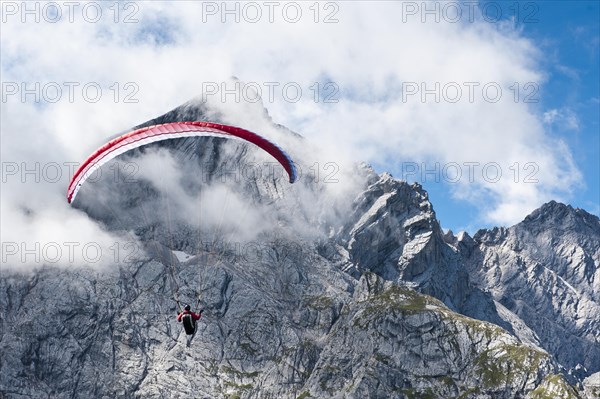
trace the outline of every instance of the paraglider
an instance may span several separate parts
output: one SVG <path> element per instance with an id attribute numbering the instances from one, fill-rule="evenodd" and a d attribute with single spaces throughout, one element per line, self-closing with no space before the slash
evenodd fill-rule
<path id="1" fill-rule="evenodd" d="M 254 144 L 275 158 L 287 172 L 290 183 L 294 183 L 297 178 L 296 167 L 290 156 L 274 143 L 250 131 L 237 127 L 208 122 L 196 121 L 174 122 L 145 127 L 128 132 L 110 140 L 95 151 L 85 160 L 71 178 L 67 191 L 67 202 L 72 203 L 75 199 L 80 188 L 92 174 L 96 170 L 109 161 L 126 152 L 148 144 L 164 140 L 187 137 L 218 137 L 242 140 Z M 163 262 L 170 274 L 174 288 L 175 299 L 179 308 L 177 315 L 177 321 L 183 324 L 187 337 L 187 346 L 189 346 L 196 333 L 198 320 L 202 317 L 203 308 L 194 313 L 188 304 L 182 311 L 178 298 L 179 286 L 176 281 L 173 262 Z M 200 302 L 199 298 L 196 308 Z"/>
<path id="2" fill-rule="evenodd" d="M 294 182 L 297 177 L 296 168 L 291 158 L 277 145 L 253 132 L 237 127 L 209 122 L 195 121 L 175 122 L 146 127 L 129 132 L 111 140 L 98 149 L 86 159 L 73 176 L 67 189 L 67 202 L 72 203 L 82 185 L 95 170 L 110 160 L 130 150 L 155 142 L 174 138 L 211 136 L 243 140 L 254 144 L 271 155 L 281 164 L 288 174 L 290 183 Z"/>
<path id="3" fill-rule="evenodd" d="M 200 319 L 204 310 L 200 309 L 197 313 L 193 312 L 190 305 L 185 305 L 184 310 L 177 313 L 177 322 L 183 323 L 184 329 L 187 335 L 186 346 L 190 346 L 192 340 L 196 334 L 197 324 L 196 322 Z"/>

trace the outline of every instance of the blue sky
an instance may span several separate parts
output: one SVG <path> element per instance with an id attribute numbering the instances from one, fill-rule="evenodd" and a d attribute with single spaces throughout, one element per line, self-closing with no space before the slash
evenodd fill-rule
<path id="1" fill-rule="evenodd" d="M 558 110 L 559 117 L 545 128 L 550 134 L 565 141 L 571 149 L 575 163 L 583 175 L 583 184 L 576 189 L 566 202 L 596 215 L 600 215 L 600 45 L 600 1 L 574 1 L 496 2 L 482 2 L 484 9 L 486 3 L 502 4 L 502 19 L 515 19 L 523 37 L 530 38 L 543 53 L 543 67 L 547 77 L 540 85 L 535 97 L 539 102 L 533 106 L 541 116 L 549 110 Z M 471 232 L 484 227 L 492 226 L 494 223 L 482 223 L 477 217 L 477 211 L 471 204 L 458 200 L 453 200 L 449 194 L 448 184 L 436 184 L 425 182 L 424 186 L 428 191 L 442 225 L 455 230 L 466 229 Z M 497 8 L 489 6 L 490 20 L 494 20 Z M 465 220 L 469 220 L 472 224 L 465 224 Z"/>
<path id="2" fill-rule="evenodd" d="M 573 199 L 572 204 L 585 209 L 598 215 L 600 203 L 600 65 L 600 3 L 595 1 L 554 2 L 549 1 L 540 3 L 540 22 L 531 26 L 526 26 L 525 33 L 541 43 L 541 48 L 548 53 L 548 61 L 549 79 L 541 95 L 542 104 L 546 104 L 546 108 L 569 109 L 577 116 L 579 128 L 574 130 L 559 126 L 555 127 L 553 133 L 564 137 L 572 148 L 575 158 L 585 177 L 586 187 Z"/>

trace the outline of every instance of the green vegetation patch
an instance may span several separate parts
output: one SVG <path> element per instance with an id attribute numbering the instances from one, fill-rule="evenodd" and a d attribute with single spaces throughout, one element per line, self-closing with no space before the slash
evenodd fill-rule
<path id="1" fill-rule="evenodd" d="M 409 315 L 429 311 L 428 306 L 439 308 L 445 308 L 444 304 L 435 298 L 419 293 L 409 288 L 400 286 L 392 286 L 379 294 L 362 302 L 366 304 L 364 311 L 354 319 L 354 326 L 365 327 L 372 319 L 391 314 L 398 314 Z"/>
<path id="2" fill-rule="evenodd" d="M 529 398 L 534 399 L 552 399 L 556 398 L 567 399 L 580 399 L 580 397 L 573 388 L 573 387 L 568 384 L 562 375 L 557 375 L 553 374 L 546 377 L 542 383 L 534 390 L 530 393 Z"/>
<path id="3" fill-rule="evenodd" d="M 476 395 L 481 393 L 481 391 L 479 387 L 468 387 L 463 389 L 465 390 L 459 395 L 457 399 L 465 399 L 471 397 L 472 395 Z"/>
<path id="4" fill-rule="evenodd" d="M 436 396 L 431 388 L 426 388 L 425 390 L 421 390 L 413 388 L 404 388 L 403 390 L 402 388 L 402 393 L 409 399 L 436 399 Z"/>
<path id="5" fill-rule="evenodd" d="M 485 350 L 476 358 L 475 363 L 484 386 L 490 388 L 495 388 L 506 384 L 510 385 L 517 375 L 526 375 L 535 374 L 539 368 L 542 359 L 549 357 L 546 353 L 521 345 L 513 345 L 505 344 L 493 349 Z"/>
<path id="6" fill-rule="evenodd" d="M 500 327 L 492 323 L 476 319 L 471 318 L 454 312 L 446 308 L 441 310 L 442 315 L 445 320 L 452 321 L 456 322 L 457 321 L 469 327 L 473 331 L 483 333 L 485 337 L 489 340 L 493 339 L 507 332 Z"/>
<path id="7" fill-rule="evenodd" d="M 305 391 L 301 393 L 296 399 L 305 399 L 313 397 L 311 396 L 309 391 Z"/>

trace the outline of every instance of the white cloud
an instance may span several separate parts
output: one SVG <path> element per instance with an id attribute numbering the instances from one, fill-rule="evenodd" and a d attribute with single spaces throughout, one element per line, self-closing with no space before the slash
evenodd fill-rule
<path id="1" fill-rule="evenodd" d="M 274 120 L 306 136 L 311 148 L 320 148 L 319 162 L 336 161 L 346 174 L 353 173 L 348 161 L 364 161 L 382 164 L 397 176 L 403 162 L 499 164 L 503 173 L 501 181 L 491 183 L 479 175 L 473 182 L 463 179 L 452 187 L 455 196 L 471 202 L 481 211 L 481 222 L 509 224 L 519 220 L 528 212 L 550 198 L 566 200 L 582 180 L 566 145 L 548 133 L 548 124 L 560 117 L 567 128 L 577 129 L 577 117 L 566 110 L 550 111 L 542 116 L 525 101 L 529 83 L 543 85 L 546 75 L 539 63 L 542 53 L 510 25 L 467 20 L 467 13 L 456 23 L 421 22 L 420 16 L 407 16 L 401 2 L 334 2 L 335 8 L 320 8 L 319 21 L 329 15 L 339 20 L 335 23 L 315 23 L 311 3 L 301 3 L 303 16 L 297 24 L 286 21 L 278 7 L 269 23 L 267 9 L 262 2 L 263 19 L 259 22 L 222 23 L 219 16 L 204 11 L 208 2 L 141 2 L 120 11 L 117 24 L 111 2 L 104 4 L 102 19 L 96 23 L 87 22 L 77 9 L 72 23 L 65 18 L 56 23 L 19 22 L 21 15 L 7 15 L 2 27 L 2 74 L 5 84 L 48 87 L 53 82 L 64 89 L 58 102 L 36 105 L 29 94 L 23 104 L 17 92 L 2 101 L 2 162 L 81 162 L 105 137 L 154 117 L 198 95 L 206 83 L 222 82 L 232 76 L 261 88 L 263 100 Z M 82 215 L 63 205 L 67 174 L 57 183 L 40 184 L 9 180 L 2 189 L 2 240 L 23 241 L 27 231 L 40 225 L 16 214 L 25 196 L 28 207 L 56 221 L 82 220 Z M 230 113 L 231 123 L 267 130 L 264 134 L 278 136 L 260 117 L 250 117 L 252 105 L 232 104 L 231 95 L 219 92 L 211 100 Z M 96 103 L 86 102 L 83 86 L 100 86 L 103 94 Z M 439 103 L 429 93 L 422 102 L 421 90 L 439 87 Z M 288 101 L 293 91 L 283 92 L 283 88 L 303 90 L 298 102 Z M 532 170 L 538 183 L 524 183 L 521 178 Z M 67 96 L 69 82 L 76 82 L 73 102 Z M 512 166 L 519 162 L 519 179 L 515 184 Z M 329 94 L 338 102 L 323 103 L 323 96 Z M 89 235 L 101 234 L 97 227 L 89 225 Z M 455 102 L 456 88 L 461 88 L 461 99 Z M 122 23 L 125 15 L 139 22 Z M 419 92 L 411 96 L 406 90 L 418 88 Z M 495 91 L 500 87 L 502 95 L 495 101 Z M 318 87 L 321 97 L 317 102 L 314 96 Z M 323 86 L 334 81 L 335 87 Z"/>
<path id="2" fill-rule="evenodd" d="M 579 130 L 579 121 L 577 116 L 575 112 L 568 108 L 563 108 L 559 109 L 552 109 L 547 111 L 543 113 L 543 122 L 548 125 L 555 125 L 562 129 L 575 131 Z"/>

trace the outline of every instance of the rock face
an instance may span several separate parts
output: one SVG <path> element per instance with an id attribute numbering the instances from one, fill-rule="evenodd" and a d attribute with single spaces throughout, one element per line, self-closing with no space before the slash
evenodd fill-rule
<path id="1" fill-rule="evenodd" d="M 481 230 L 471 239 L 465 236 L 458 246 L 465 255 L 466 263 L 472 278 L 476 284 L 489 290 L 495 300 L 525 321 L 536 334 L 541 345 L 556 357 L 559 362 L 574 371 L 578 363 L 591 372 L 597 372 L 600 368 L 600 224 L 598 218 L 582 210 L 554 202 L 549 202 L 531 214 L 522 222 L 508 229 Z"/>
<path id="2" fill-rule="evenodd" d="M 423 293 L 440 299 L 451 309 L 471 317 L 492 322 L 504 328 L 526 342 L 535 346 L 539 344 L 533 332 L 517 317 L 495 301 L 489 293 L 472 282 L 464 262 L 465 255 L 457 246 L 458 239 L 451 232 L 444 234 L 437 220 L 427 194 L 418 183 L 412 185 L 393 179 L 389 174 L 384 174 L 378 179 L 373 179 L 368 187 L 355 201 L 354 213 L 337 237 L 337 248 L 342 260 L 340 267 L 357 278 L 366 271 L 374 272 L 388 280 L 412 287 Z M 469 237 L 462 233 L 459 238 L 464 242 Z"/>
<path id="3" fill-rule="evenodd" d="M 2 296 L 5 328 L 2 338 L 2 390 L 7 397 L 195 397 L 220 398 L 243 397 L 270 398 L 323 397 L 375 398 L 384 397 L 468 397 L 507 398 L 522 397 L 540 387 L 546 377 L 559 371 L 548 353 L 526 346 L 497 326 L 453 313 L 439 301 L 368 273 L 356 281 L 317 257 L 302 256 L 276 263 L 254 264 L 250 274 L 247 266 L 226 264 L 210 268 L 200 268 L 193 262 L 182 266 L 179 276 L 190 284 L 183 289 L 201 288 L 206 315 L 189 349 L 180 326 L 174 321 L 175 309 L 161 264 L 150 259 L 108 276 L 81 269 L 76 273 L 45 269 L 28 278 L 3 279 Z M 58 293 L 69 300 L 50 300 Z"/>
<path id="4" fill-rule="evenodd" d="M 267 176 L 255 176 L 231 187 L 233 197 L 246 199 L 270 228 L 252 230 L 252 235 L 215 245 L 215 226 L 200 228 L 189 216 L 184 205 L 169 210 L 174 216 L 167 219 L 161 192 L 146 179 L 133 182 L 100 181 L 80 192 L 80 208 L 111 231 L 131 230 L 143 246 L 137 256 L 127 257 L 104 271 L 84 266 L 62 269 L 49 266 L 33 271 L 4 270 L 0 279 L 0 396 L 12 398 L 397 398 L 593 398 L 598 393 L 599 341 L 600 225 L 596 217 L 560 204 L 548 203 L 515 227 L 478 232 L 474 237 L 443 232 L 423 188 L 374 173 L 367 165 L 356 166 L 359 185 L 341 206 L 352 210 L 342 219 L 322 205 L 335 202 L 309 180 L 293 186 Z M 209 138 L 200 140 L 181 139 L 153 146 L 186 160 L 186 173 L 204 177 L 181 182 L 183 192 L 193 198 L 221 181 L 221 172 L 261 158 L 253 148 Z M 184 302 L 194 303 L 198 297 L 205 312 L 189 348 L 176 315 L 175 295 Z M 206 118 L 208 108 L 193 101 L 147 124 Z M 109 191 L 114 205 L 110 212 L 98 204 Z M 297 197 L 315 199 L 316 212 L 300 204 Z M 220 238 L 238 234 L 227 226 L 219 225 Z M 130 154 L 128 159 L 143 159 L 147 149 Z"/>

